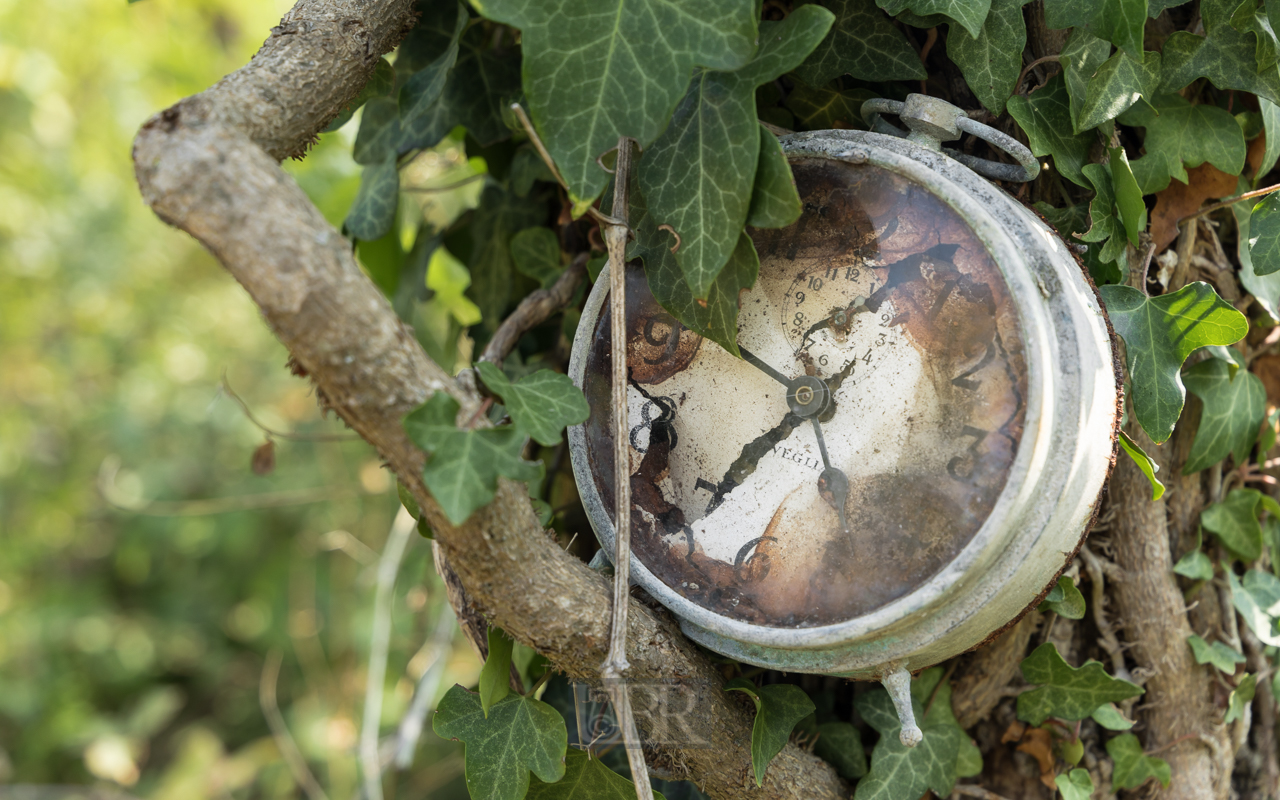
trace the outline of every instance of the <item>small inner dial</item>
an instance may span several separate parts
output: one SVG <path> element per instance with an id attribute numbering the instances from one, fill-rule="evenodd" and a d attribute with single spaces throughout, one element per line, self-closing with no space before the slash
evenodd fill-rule
<path id="1" fill-rule="evenodd" d="M 1026 374 L 1019 322 L 1002 275 L 970 227 L 946 204 L 923 187 L 878 167 L 803 157 L 791 161 L 805 209 L 797 222 L 786 229 L 751 232 L 761 263 L 757 285 L 740 296 L 738 357 L 683 326 L 654 301 L 638 261 L 627 271 L 628 387 L 633 551 L 655 576 L 685 598 L 726 616 L 767 626 L 798 627 L 834 624 L 866 614 L 920 587 L 956 557 L 988 517 L 1004 487 L 1022 435 Z M 594 413 L 585 425 L 589 461 L 603 506 L 613 511 L 613 465 L 609 393 L 609 322 L 606 303 L 587 360 L 584 389 Z"/>

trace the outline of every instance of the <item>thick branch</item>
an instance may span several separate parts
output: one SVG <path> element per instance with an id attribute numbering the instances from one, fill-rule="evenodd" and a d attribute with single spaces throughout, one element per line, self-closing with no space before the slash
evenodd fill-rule
<path id="1" fill-rule="evenodd" d="M 154 116 L 140 131 L 134 149 L 135 167 L 143 196 L 161 218 L 198 238 L 249 292 L 273 330 L 318 387 L 324 403 L 372 444 L 415 496 L 436 533 L 438 543 L 472 601 L 497 625 L 545 654 L 574 680 L 596 685 L 609 636 L 607 583 L 543 534 L 522 485 L 501 482 L 496 500 L 458 528 L 450 524 L 420 482 L 423 454 L 407 439 L 399 420 L 437 390 L 448 391 L 462 402 L 464 416 L 474 411 L 476 399 L 430 361 L 383 296 L 356 265 L 349 243 L 325 221 L 296 184 L 279 167 L 277 159 L 300 152 L 318 129 L 356 94 L 378 56 L 395 45 L 410 20 L 410 0 L 371 0 L 365 3 L 301 0 L 249 65 L 205 92 Z M 713 798 L 831 798 L 848 796 L 847 788 L 824 762 L 790 744 L 771 764 L 763 791 L 749 790 L 751 713 L 719 688 L 724 679 L 666 617 L 632 601 L 627 651 L 633 683 L 669 687 L 663 692 L 635 692 L 636 711 L 643 730 L 663 742 L 648 758 L 679 774 L 688 774 Z"/>

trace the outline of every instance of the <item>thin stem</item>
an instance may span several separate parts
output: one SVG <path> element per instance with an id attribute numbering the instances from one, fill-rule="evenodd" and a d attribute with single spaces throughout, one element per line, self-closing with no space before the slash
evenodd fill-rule
<path id="1" fill-rule="evenodd" d="M 1024 67 L 1019 76 L 1015 84 L 1015 91 L 1020 89 L 1029 71 L 1035 67 L 1045 63 L 1053 62 L 1054 63 L 1060 63 L 1060 55 L 1050 55 L 1036 59 Z"/>
<path id="2" fill-rule="evenodd" d="M 536 131 L 523 107 L 518 103 L 512 103 L 511 108 L 512 112 L 516 115 L 529 138 L 559 184 L 563 188 L 568 189 L 567 185 L 545 146 Z"/>
<path id="3" fill-rule="evenodd" d="M 1144 248 L 1140 272 L 1140 282 L 1139 287 L 1144 295 L 1148 293 L 1147 289 L 1148 271 L 1156 246 L 1154 241 L 1149 241 Z"/>
<path id="4" fill-rule="evenodd" d="M 331 442 L 354 441 L 360 440 L 360 436 L 353 434 L 301 434 L 277 431 L 268 427 L 256 418 L 245 401 L 231 388 L 224 372 L 219 385 L 219 391 L 224 393 L 238 405 L 244 415 L 253 425 L 257 427 L 270 437 L 291 441 Z"/>
<path id="5" fill-rule="evenodd" d="M 1267 195 L 1280 190 L 1280 184 L 1275 184 L 1264 188 L 1252 191 L 1218 202 L 1179 219 L 1177 223 L 1179 227 L 1184 223 L 1241 201 Z"/>
<path id="6" fill-rule="evenodd" d="M 328 796 L 313 775 L 290 732 L 278 706 L 276 692 L 282 657 L 280 650 L 273 648 L 268 654 L 260 679 L 260 705 L 277 746 L 295 780 L 302 788 L 310 800 L 328 800 Z"/>
<path id="7" fill-rule="evenodd" d="M 543 674 L 528 691 L 524 693 L 525 697 L 531 698 L 535 696 L 536 692 L 550 679 L 555 672 L 553 668 L 548 668 Z"/>

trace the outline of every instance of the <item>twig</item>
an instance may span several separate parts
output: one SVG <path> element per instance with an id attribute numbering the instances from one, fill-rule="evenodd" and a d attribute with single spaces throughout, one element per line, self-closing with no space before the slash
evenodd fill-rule
<path id="1" fill-rule="evenodd" d="M 964 796 L 978 798 L 981 800 L 1008 800 L 1002 796 L 976 785 L 957 784 L 953 789 L 951 797 Z"/>
<path id="2" fill-rule="evenodd" d="M 378 566 L 374 611 L 363 717 L 359 746 L 365 800 L 382 800 L 381 767 L 378 749 L 378 738 L 391 625 L 391 601 L 395 580 L 402 557 L 416 522 L 406 509 L 402 506 L 393 523 Z"/>
<path id="3" fill-rule="evenodd" d="M 1037 59 L 1026 65 L 1021 72 L 1015 84 L 1015 92 L 1019 91 L 1029 71 L 1035 67 L 1048 62 L 1060 63 L 1060 56 L 1056 55 L 1049 55 Z"/>
<path id="4" fill-rule="evenodd" d="M 1091 605 L 1095 623 L 1099 630 L 1099 643 L 1109 654 L 1115 676 L 1123 680 L 1131 680 L 1131 676 L 1126 666 L 1123 654 L 1123 649 L 1106 615 L 1104 604 L 1106 599 L 1104 569 L 1101 559 L 1085 544 L 1080 549 L 1079 553 L 1090 576 L 1091 588 Z"/>
<path id="5" fill-rule="evenodd" d="M 630 581 L 630 460 L 627 431 L 627 369 L 625 248 L 629 230 L 627 226 L 632 140 L 622 136 L 618 142 L 612 210 L 613 224 L 601 224 L 609 255 L 612 374 L 611 378 L 613 421 L 615 492 L 615 524 L 614 577 L 610 645 L 601 670 L 602 681 L 613 705 L 619 728 L 623 735 L 638 800 L 653 800 L 647 768 L 631 706 L 625 672 L 630 666 L 626 653 Z"/>
<path id="6" fill-rule="evenodd" d="M 260 705 L 277 746 L 295 780 L 311 800 L 328 800 L 327 795 L 312 773 L 289 731 L 277 704 L 276 689 L 283 655 L 279 649 L 273 648 L 268 654 L 260 679 Z"/>
<path id="7" fill-rule="evenodd" d="M 238 405 L 244 415 L 252 424 L 260 429 L 270 438 L 277 438 L 289 441 L 330 442 L 361 441 L 360 437 L 355 434 L 301 434 L 277 431 L 270 428 L 256 418 L 245 401 L 231 388 L 224 371 L 219 384 L 219 392 L 224 393 Z"/>
<path id="8" fill-rule="evenodd" d="M 1280 184 L 1275 184 L 1264 188 L 1248 192 L 1235 197 L 1224 200 L 1201 209 L 1179 219 L 1176 225 L 1180 226 L 1185 222 L 1203 216 L 1217 210 L 1228 207 L 1238 202 L 1266 195 L 1280 190 Z"/>
<path id="9" fill-rule="evenodd" d="M 562 188 L 568 189 L 567 185 L 545 146 L 536 131 L 523 107 L 518 103 L 512 103 L 510 107 L 512 111 L 517 117 L 533 145 L 548 167 L 556 180 Z"/>
<path id="10" fill-rule="evenodd" d="M 429 652 L 427 665 L 417 683 L 409 708 L 398 727 L 393 750 L 395 767 L 403 771 L 412 765 L 413 756 L 429 710 L 433 703 L 447 663 L 446 657 L 457 626 L 457 620 L 449 604 L 443 602 L 433 632 L 426 646 Z"/>
<path id="11" fill-rule="evenodd" d="M 579 253 L 551 287 L 535 291 L 522 300 L 516 310 L 503 321 L 484 350 L 479 360 L 491 362 L 499 367 L 524 334 L 546 320 L 569 304 L 586 274 L 586 264 L 590 253 Z"/>
<path id="12" fill-rule="evenodd" d="M 1142 256 L 1140 274 L 1140 283 L 1139 287 L 1144 294 L 1148 294 L 1147 285 L 1149 267 L 1156 247 L 1154 240 L 1149 240 L 1144 247 Z"/>
<path id="13" fill-rule="evenodd" d="M 409 193 L 433 193 L 446 192 L 459 188 L 487 177 L 488 173 L 481 173 L 438 187 L 405 187 L 400 190 Z"/>

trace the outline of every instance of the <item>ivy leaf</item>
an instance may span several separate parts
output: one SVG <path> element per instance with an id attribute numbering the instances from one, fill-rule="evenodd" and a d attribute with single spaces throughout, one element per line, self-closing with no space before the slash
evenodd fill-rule
<path id="1" fill-rule="evenodd" d="M 543 206 L 527 198 L 520 198 L 491 182 L 483 191 L 471 226 L 472 250 L 469 261 L 472 279 L 471 295 L 480 309 L 487 325 L 495 329 L 511 298 L 513 264 L 510 249 L 510 241 L 516 232 L 541 223 L 545 214 Z"/>
<path id="2" fill-rule="evenodd" d="M 1253 265 L 1248 244 L 1251 237 L 1251 210 L 1246 204 L 1238 203 L 1231 206 L 1238 230 L 1237 243 L 1237 255 L 1240 265 L 1238 276 L 1242 285 L 1257 301 L 1274 321 L 1280 321 L 1280 273 L 1273 273 L 1269 275 L 1258 275 Z M 1249 182 L 1241 176 L 1238 182 L 1238 191 L 1242 192 L 1250 190 Z M 1280 128 L 1277 128 L 1276 139 L 1280 142 Z"/>
<path id="3" fill-rule="evenodd" d="M 1124 734 L 1106 742 L 1106 750 L 1113 760 L 1112 791 L 1123 789 L 1135 789 L 1151 778 L 1159 780 L 1163 786 L 1168 787 L 1171 778 L 1169 765 L 1162 759 L 1145 755 L 1137 737 L 1132 734 Z"/>
<path id="4" fill-rule="evenodd" d="M 1055 75 L 1042 87 L 1027 97 L 1016 95 L 1007 100 L 1007 109 L 1027 135 L 1031 149 L 1036 156 L 1052 156 L 1056 168 L 1064 177 L 1081 186 L 1088 187 L 1081 169 L 1088 160 L 1090 142 L 1088 137 L 1073 134 L 1069 99 L 1065 79 L 1062 75 Z"/>
<path id="5" fill-rule="evenodd" d="M 1256 41 L 1255 57 L 1259 73 L 1276 66 L 1277 60 L 1277 50 L 1280 44 L 1266 9 L 1258 6 L 1255 2 L 1243 2 L 1230 17 L 1231 26 L 1242 33 L 1253 33 Z"/>
<path id="6" fill-rule="evenodd" d="M 639 257 L 643 259 L 649 286 L 654 298 L 685 327 L 715 342 L 735 356 L 740 356 L 736 343 L 737 331 L 738 298 L 741 291 L 754 285 L 759 269 L 759 260 L 753 242 L 745 232 L 737 233 L 737 244 L 728 262 L 713 282 L 704 306 L 695 299 L 674 256 L 670 251 L 671 238 L 667 233 L 657 230 L 657 224 L 648 212 L 643 195 L 632 186 L 630 216 L 636 239 L 630 246 L 628 258 Z"/>
<path id="7" fill-rule="evenodd" d="M 753 770 L 757 787 L 761 786 L 768 765 L 786 744 L 797 722 L 816 711 L 811 699 L 797 686 L 789 684 L 776 684 L 757 687 L 745 678 L 737 678 L 725 685 L 725 691 L 741 691 L 752 698 L 757 710 L 752 732 L 751 747 Z"/>
<path id="8" fill-rule="evenodd" d="M 398 105 L 395 99 L 388 97 L 377 97 L 366 103 L 362 113 L 360 126 L 353 148 L 353 160 L 357 163 L 365 166 L 380 164 L 398 155 L 398 147 L 401 137 Z"/>
<path id="9" fill-rule="evenodd" d="M 1167 188 L 1170 176 L 1185 184 L 1190 180 L 1185 167 L 1195 167 L 1207 162 L 1230 175 L 1238 175 L 1244 167 L 1247 146 L 1240 126 L 1228 111 L 1213 105 L 1193 105 L 1179 95 L 1164 95 L 1154 99 L 1150 105 L 1145 103 L 1131 109 L 1119 118 L 1121 124 L 1146 128 L 1144 143 L 1145 155 L 1133 162 L 1133 170 L 1145 195 Z"/>
<path id="10" fill-rule="evenodd" d="M 1064 239 L 1069 236 L 1076 241 L 1080 241 L 1074 234 L 1085 232 L 1089 227 L 1089 207 L 1083 204 L 1058 209 L 1044 202 L 1036 202 L 1033 207 Z M 1086 249 L 1081 258 L 1096 284 L 1100 285 L 1122 282 L 1123 276 L 1118 265 L 1113 262 L 1103 262 L 1100 257 L 1103 247 L 1095 243 L 1082 245 Z"/>
<path id="11" fill-rule="evenodd" d="M 1066 576 L 1060 576 L 1056 584 L 1038 608 L 1042 611 L 1052 611 L 1068 619 L 1077 620 L 1084 618 L 1086 607 L 1085 599 L 1076 586 L 1072 579 Z"/>
<path id="12" fill-rule="evenodd" d="M 1143 194 L 1136 181 L 1123 147 L 1109 148 L 1109 157 L 1112 181 L 1116 198 L 1116 206 L 1129 242 L 1136 247 L 1138 243 L 1138 233 L 1146 227 L 1147 210 L 1142 198 Z"/>
<path id="13" fill-rule="evenodd" d="M 1004 113 L 1006 101 L 1013 93 L 1022 65 L 1022 54 L 1026 44 L 1026 26 L 1021 8 L 1030 0 L 992 0 L 990 10 L 977 37 L 947 35 L 947 53 L 962 73 L 969 87 L 984 107 L 996 115 Z"/>
<path id="14" fill-rule="evenodd" d="M 1028 683 L 1039 684 L 1039 688 L 1020 694 L 1017 700 L 1017 715 L 1019 719 L 1037 726 L 1050 717 L 1071 721 L 1085 719 L 1103 704 L 1116 702 L 1143 694 L 1143 689 L 1129 682 L 1109 676 L 1101 663 L 1091 660 L 1078 668 L 1073 668 L 1065 662 L 1052 642 L 1041 645 L 1021 663 L 1021 670 Z"/>
<path id="15" fill-rule="evenodd" d="M 394 224 L 399 195 L 399 177 L 395 155 L 391 154 L 382 162 L 367 166 L 363 169 L 359 190 L 344 222 L 344 229 L 356 239 L 368 241 L 379 239 L 390 231 Z"/>
<path id="16" fill-rule="evenodd" d="M 1251 41 L 1250 33 L 1238 31 L 1230 23 L 1230 17 L 1239 4 L 1238 0 L 1204 0 L 1200 6 L 1206 32 L 1204 37 L 1178 30 L 1166 40 L 1162 49 L 1162 71 L 1161 92 L 1177 92 L 1198 78 L 1206 78 L 1219 90 L 1239 89 L 1280 104 L 1280 72 L 1274 69 L 1258 71 L 1256 56 L 1256 39 Z"/>
<path id="17" fill-rule="evenodd" d="M 784 101 L 787 108 L 793 112 L 798 128 L 809 130 L 852 129 L 867 129 L 860 112 L 863 102 L 878 95 L 866 89 L 839 90 L 828 86 L 814 87 L 797 80 L 793 88 Z"/>
<path id="18" fill-rule="evenodd" d="M 777 137 L 761 126 L 759 134 L 759 155 L 746 223 L 750 226 L 760 228 L 781 228 L 791 224 L 798 219 L 802 211 L 802 205 L 787 158 Z"/>
<path id="19" fill-rule="evenodd" d="M 1194 547 L 1178 560 L 1172 569 L 1175 573 L 1193 580 L 1211 580 L 1214 576 L 1214 565 L 1211 559 L 1201 550 L 1202 542 L 1202 533 L 1198 527 L 1196 541 Z"/>
<path id="20" fill-rule="evenodd" d="M 814 731 L 819 737 L 814 745 L 814 754 L 831 764 L 840 776 L 850 780 L 855 780 L 867 774 L 867 762 L 859 731 L 851 723 L 834 721 L 817 724 Z"/>
<path id="21" fill-rule="evenodd" d="M 1092 779 L 1088 771 L 1082 768 L 1076 768 L 1067 773 L 1057 775 L 1054 782 L 1061 793 L 1063 800 L 1090 800 L 1094 790 Z"/>
<path id="22" fill-rule="evenodd" d="M 1222 724 L 1226 725 L 1242 718 L 1245 707 L 1253 700 L 1255 694 L 1257 677 L 1255 674 L 1246 674 L 1230 694 L 1228 700 L 1228 708 Z"/>
<path id="23" fill-rule="evenodd" d="M 1223 501 L 1211 505 L 1201 513 L 1202 526 L 1216 534 L 1223 544 L 1235 555 L 1245 561 L 1253 561 L 1259 558 L 1262 552 L 1262 531 L 1258 519 L 1258 507 L 1263 496 L 1259 491 L 1252 489 L 1236 489 L 1231 491 Z"/>
<path id="24" fill-rule="evenodd" d="M 447 312 L 459 325 L 466 327 L 480 322 L 481 314 L 478 307 L 463 294 L 470 285 L 470 274 L 466 267 L 443 247 L 437 247 L 431 254 L 426 273 L 426 287 L 433 292 L 430 302 Z"/>
<path id="25" fill-rule="evenodd" d="M 1187 640 L 1198 664 L 1210 664 L 1229 676 L 1235 674 L 1236 664 L 1245 663 L 1247 659 L 1241 654 L 1229 646 L 1221 642 L 1215 642 L 1211 645 L 1198 635 L 1193 634 Z"/>
<path id="26" fill-rule="evenodd" d="M 675 256 L 695 297 L 706 299 L 713 281 L 727 262 L 747 218 L 759 152 L 759 125 L 756 119 L 754 94 L 756 87 L 794 68 L 826 34 L 833 18 L 831 12 L 814 4 L 799 7 L 780 23 L 760 23 L 760 49 L 750 62 L 735 72 L 708 70 L 697 73 L 667 128 L 645 153 L 637 168 L 638 185 L 657 224 L 671 226 L 681 240 Z"/>
<path id="27" fill-rule="evenodd" d="M 1045 25 L 1050 29 L 1057 30 L 1072 28 L 1082 29 L 1099 38 L 1107 41 L 1136 57 L 1142 54 L 1143 30 L 1147 17 L 1147 0 L 1044 0 Z"/>
<path id="28" fill-rule="evenodd" d="M 878 6 L 892 16 L 897 16 L 905 10 L 922 17 L 937 14 L 941 14 L 958 23 L 966 30 L 971 37 L 976 38 L 981 35 L 982 27 L 992 6 L 992 0 L 876 0 Z"/>
<path id="29" fill-rule="evenodd" d="M 553 446 L 561 441 L 560 433 L 566 426 L 581 423 L 589 416 L 590 410 L 585 397 L 568 376 L 544 368 L 523 377 L 514 383 L 494 364 L 482 361 L 475 366 L 486 387 L 501 398 L 515 426 L 545 446 Z"/>
<path id="30" fill-rule="evenodd" d="M 510 691 L 510 670 L 514 642 L 499 629 L 490 626 L 487 634 L 488 654 L 480 673 L 478 689 L 483 714 L 487 719 L 490 708 L 496 703 L 507 697 Z"/>
<path id="31" fill-rule="evenodd" d="M 1261 276 L 1269 275 L 1280 271 L 1280 200 L 1275 193 L 1265 197 L 1253 207 L 1250 222 L 1250 234 L 1248 245 L 1251 260 L 1255 274 Z"/>
<path id="32" fill-rule="evenodd" d="M 519 695 L 510 695 L 493 705 L 488 716 L 484 715 L 479 696 L 455 684 L 440 702 L 432 721 L 433 730 L 443 738 L 459 740 L 464 743 L 465 779 L 470 796 L 497 800 L 521 800 L 529 789 L 531 771 L 544 782 L 553 783 L 566 775 L 565 755 L 568 741 L 566 725 L 559 712 L 546 703 Z"/>
<path id="33" fill-rule="evenodd" d="M 1232 596 L 1233 605 L 1249 627 L 1265 645 L 1280 646 L 1280 634 L 1277 634 L 1274 614 L 1280 610 L 1277 606 L 1280 602 L 1280 579 L 1268 572 L 1255 569 L 1245 572 L 1243 584 L 1236 576 L 1229 568 L 1226 573 Z"/>
<path id="34" fill-rule="evenodd" d="M 834 13 L 835 19 L 832 29 L 794 72 L 804 83 L 817 86 L 846 74 L 860 80 L 873 82 L 926 79 L 927 74 L 916 52 L 904 35 L 876 5 L 875 0 L 821 0 L 821 4 Z"/>
<path id="35" fill-rule="evenodd" d="M 1252 448 L 1265 413 L 1266 391 L 1260 379 L 1246 370 L 1234 369 L 1236 365 L 1211 357 L 1184 370 L 1183 377 L 1187 390 L 1203 400 L 1203 409 L 1194 442 L 1182 474 L 1188 474 L 1208 468 L 1232 453 L 1237 463 L 1243 463 Z"/>
<path id="36" fill-rule="evenodd" d="M 1234 344 L 1248 332 L 1248 323 L 1244 316 L 1220 298 L 1207 283 L 1195 282 L 1173 293 L 1151 298 L 1129 286 L 1104 286 L 1099 289 L 1114 328 L 1126 343 L 1126 359 L 1130 374 L 1133 406 L 1137 421 L 1158 445 L 1170 436 L 1186 398 L 1179 368 L 1190 353 L 1202 346 Z"/>
<path id="37" fill-rule="evenodd" d="M 1109 730 L 1119 731 L 1128 730 L 1134 726 L 1135 722 L 1124 717 L 1114 703 L 1108 703 L 1098 707 L 1090 716 L 1099 725 Z"/>
<path id="38" fill-rule="evenodd" d="M 1117 117 L 1135 104 L 1141 97 L 1153 97 L 1159 84 L 1160 70 L 1160 55 L 1155 52 L 1145 52 L 1141 62 L 1120 51 L 1103 62 L 1088 83 L 1076 127 L 1079 131 L 1090 129 Z"/>
<path id="39" fill-rule="evenodd" d="M 1085 176 L 1094 187 L 1095 195 L 1089 204 L 1090 229 L 1080 236 L 1083 241 L 1103 243 L 1098 255 L 1099 260 L 1104 263 L 1116 262 L 1119 269 L 1125 262 L 1127 235 L 1124 224 L 1116 212 L 1115 189 L 1110 166 L 1101 164 L 1086 164 L 1082 170 Z"/>
<path id="40" fill-rule="evenodd" d="M 405 418 L 404 426 L 411 440 L 430 454 L 423 472 L 423 481 L 452 523 L 461 524 L 478 508 L 493 500 L 499 475 L 518 481 L 538 480 L 542 477 L 543 466 L 522 459 L 525 437 L 513 427 L 491 429 L 463 430 L 456 427 L 455 421 L 459 408 L 458 402 L 442 391 L 437 391 L 428 401 Z"/>
<path id="41" fill-rule="evenodd" d="M 1073 131 L 1078 134 L 1088 129 L 1080 125 L 1088 92 L 1089 82 L 1111 54 L 1111 45 L 1082 28 L 1074 28 L 1064 46 L 1060 55 L 1060 60 L 1068 93 Z"/>
<path id="42" fill-rule="evenodd" d="M 1147 454 L 1124 432 L 1120 430 L 1119 437 L 1121 449 L 1132 459 L 1139 469 L 1149 481 L 1152 487 L 1152 501 L 1158 500 L 1163 494 L 1165 490 L 1163 483 L 1155 476 L 1159 469 L 1159 465 Z"/>
<path id="43" fill-rule="evenodd" d="M 1255 184 L 1268 174 L 1275 166 L 1280 156 L 1280 106 L 1265 98 L 1259 96 L 1258 101 L 1266 135 L 1263 157 L 1254 174 L 1253 179 Z"/>
<path id="44" fill-rule="evenodd" d="M 321 131 L 326 133 L 336 131 L 345 125 L 352 117 L 357 109 L 373 98 L 387 95 L 393 89 L 395 78 L 395 71 L 391 64 L 384 58 L 380 58 L 371 77 L 354 100 L 332 121 Z"/>
<path id="45" fill-rule="evenodd" d="M 508 178 L 511 191 L 519 197 L 526 197 L 532 189 L 535 181 L 543 181 L 549 183 L 554 183 L 555 179 L 549 168 L 532 146 L 527 143 L 520 146 L 516 151 L 508 174 Z"/>
<path id="46" fill-rule="evenodd" d="M 559 242 L 554 232 L 547 227 L 535 226 L 523 230 L 513 236 L 510 243 L 510 252 L 512 261 L 517 271 L 539 282 L 542 288 L 549 288 L 563 272 L 564 268 L 561 263 Z"/>
<path id="47" fill-rule="evenodd" d="M 399 92 L 399 111 L 403 130 L 413 132 L 424 124 L 422 118 L 431 113 L 444 88 L 457 59 L 459 38 L 466 26 L 469 16 L 464 6 L 454 4 L 454 21 L 449 42 L 444 51 L 435 59 L 409 76 Z"/>
<path id="48" fill-rule="evenodd" d="M 574 748 L 566 752 L 564 777 L 554 783 L 545 783 L 535 775 L 530 784 L 525 800 L 636 800 L 636 791 L 633 783 L 604 765 L 601 759 L 593 757 L 588 752 Z M 662 794 L 655 790 L 652 796 L 665 800 Z"/>
<path id="49" fill-rule="evenodd" d="M 665 127 L 685 90 L 695 65 L 730 71 L 744 65 L 755 49 L 758 11 L 753 0 L 690 0 L 678 3 L 642 0 L 480 0 L 474 4 L 483 16 L 521 29 L 523 56 L 523 81 L 532 119 L 566 181 L 574 203 L 593 199 L 604 189 L 609 176 L 595 160 L 616 146 L 620 135 L 634 138 L 646 152 Z"/>
<path id="50" fill-rule="evenodd" d="M 855 698 L 855 706 L 864 720 L 877 729 L 881 735 L 872 752 L 870 770 L 857 786 L 853 800 L 914 800 L 930 790 L 941 797 L 949 796 L 956 780 L 960 750 L 967 737 L 956 721 L 951 708 L 951 686 L 941 681 L 943 668 L 932 668 L 920 674 L 912 683 L 911 692 L 914 711 L 923 733 L 923 740 L 913 748 L 903 745 L 898 737 L 901 725 L 887 692 L 882 687 L 865 693 Z"/>

